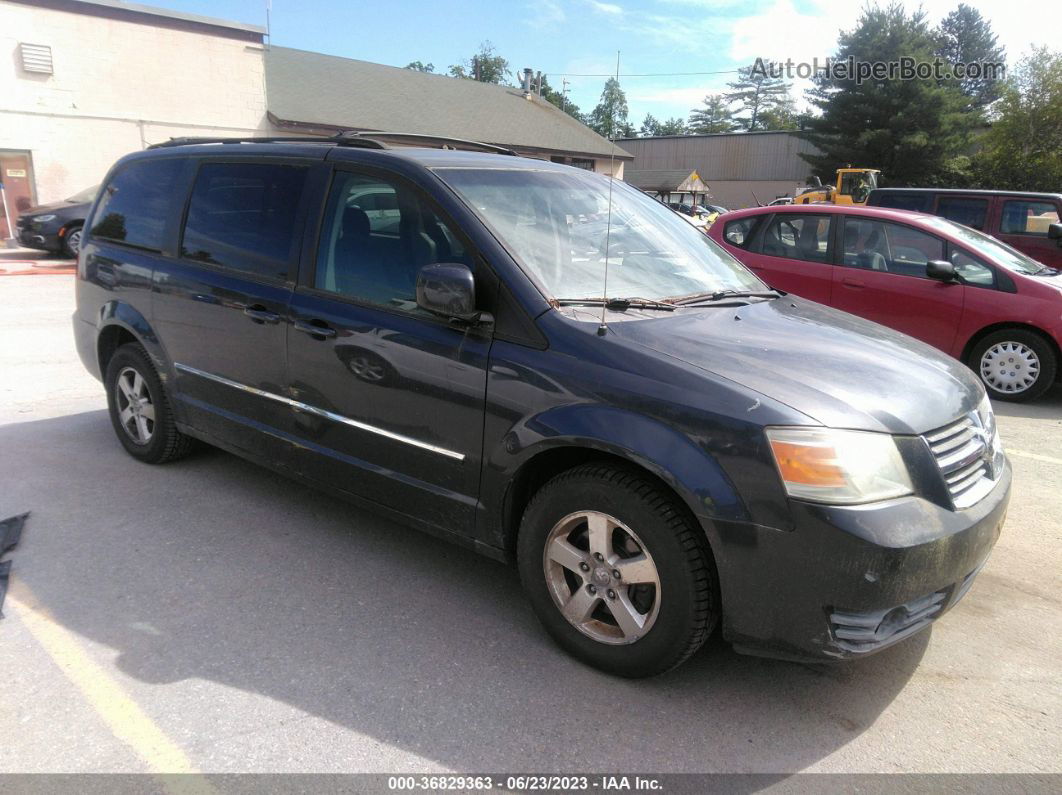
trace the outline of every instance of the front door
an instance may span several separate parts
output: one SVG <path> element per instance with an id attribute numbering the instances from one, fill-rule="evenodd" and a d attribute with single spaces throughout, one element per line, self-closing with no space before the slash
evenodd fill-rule
<path id="1" fill-rule="evenodd" d="M 33 178 L 31 158 L 29 152 L 9 151 L 0 151 L 0 200 L 0 241 L 16 236 L 17 218 L 26 210 L 30 209 L 35 203 L 33 196 Z"/>
<path id="2" fill-rule="evenodd" d="M 845 216 L 843 221 L 841 263 L 834 269 L 831 302 L 834 307 L 903 332 L 949 353 L 962 315 L 965 286 L 930 279 L 925 275 L 928 260 L 944 260 L 944 244 L 941 239 L 910 226 L 863 217 Z"/>
<path id="3" fill-rule="evenodd" d="M 291 303 L 292 324 L 288 330 L 288 391 L 295 401 L 294 427 L 300 442 L 302 470 L 314 479 L 428 521 L 447 530 L 471 535 L 478 493 L 489 337 L 420 310 L 415 301 L 416 274 L 423 265 L 439 262 L 475 263 L 469 246 L 420 190 L 398 177 L 384 173 L 337 170 L 327 203 L 313 276 L 297 289 Z"/>
<path id="4" fill-rule="evenodd" d="M 218 443 L 283 463 L 290 455 L 290 441 L 281 432 L 289 423 L 290 408 L 284 395 L 286 326 L 304 215 L 304 196 L 309 166 L 304 162 L 264 162 L 260 159 L 254 162 L 202 161 L 195 176 L 177 256 L 155 274 L 154 324 L 177 372 L 175 396 L 183 419 Z"/>

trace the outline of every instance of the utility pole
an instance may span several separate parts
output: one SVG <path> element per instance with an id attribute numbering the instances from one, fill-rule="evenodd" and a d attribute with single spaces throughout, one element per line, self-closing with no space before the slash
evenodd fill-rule
<path id="1" fill-rule="evenodd" d="M 561 94 L 562 98 L 562 110 L 566 111 L 566 107 L 567 101 L 566 96 L 569 90 L 568 86 L 570 85 L 569 81 L 565 78 L 562 78 L 562 90 Z"/>

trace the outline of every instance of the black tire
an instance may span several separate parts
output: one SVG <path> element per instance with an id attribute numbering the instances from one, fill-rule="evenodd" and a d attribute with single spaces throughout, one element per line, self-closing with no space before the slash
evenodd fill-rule
<path id="1" fill-rule="evenodd" d="M 1015 328 L 997 331 L 987 335 L 972 347 L 966 363 L 981 379 L 991 399 L 1015 402 L 1027 402 L 1039 398 L 1052 387 L 1056 379 L 1058 362 L 1055 350 L 1047 340 L 1035 332 L 1024 329 Z M 982 371 L 982 363 L 986 353 L 996 346 L 1020 346 L 1033 354 L 1039 367 L 1037 377 L 1032 384 L 1018 391 L 1008 388 L 1006 383 L 991 373 L 992 364 L 987 364 L 988 372 Z M 1017 368 L 1013 372 L 1020 374 L 1022 366 L 1028 368 L 1029 364 L 1018 355 L 1014 363 Z"/>
<path id="2" fill-rule="evenodd" d="M 678 666 L 700 648 L 715 627 L 719 613 L 715 567 L 702 530 L 671 494 L 636 470 L 603 463 L 581 465 L 553 478 L 534 495 L 522 518 L 518 543 L 518 563 L 522 584 L 542 625 L 559 645 L 581 661 L 607 672 L 631 678 L 657 675 Z M 594 639 L 565 618 L 553 596 L 544 567 L 545 547 L 552 531 L 565 518 L 582 511 L 606 513 L 635 532 L 644 550 L 651 556 L 659 576 L 659 607 L 653 623 L 638 640 L 617 645 Z M 604 595 L 599 602 L 607 609 Z"/>
<path id="3" fill-rule="evenodd" d="M 104 383 L 106 387 L 109 413 L 115 432 L 126 451 L 135 458 L 146 463 L 160 464 L 179 459 L 189 453 L 194 445 L 194 440 L 177 430 L 172 409 L 155 367 L 147 353 L 140 344 L 130 343 L 120 347 L 114 354 L 107 365 Z M 120 376 L 129 386 L 131 378 L 137 374 L 143 379 L 141 390 L 146 393 L 153 415 L 144 438 L 139 441 L 133 436 L 140 432 L 138 421 L 132 421 L 132 430 L 123 424 L 122 413 L 130 404 L 119 383 Z"/>
<path id="4" fill-rule="evenodd" d="M 82 228 L 81 224 L 68 228 L 67 232 L 62 241 L 62 253 L 67 257 L 75 260 L 78 258 Z M 71 246 L 71 239 L 77 240 L 77 250 Z"/>

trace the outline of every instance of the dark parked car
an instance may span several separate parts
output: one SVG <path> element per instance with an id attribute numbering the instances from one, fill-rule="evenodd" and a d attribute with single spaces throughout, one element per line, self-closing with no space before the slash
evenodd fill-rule
<path id="1" fill-rule="evenodd" d="M 1041 193 L 927 188 L 880 188 L 871 192 L 866 206 L 909 210 L 937 215 L 981 231 L 998 239 L 1045 265 L 1055 269 L 1062 269 L 1062 249 L 1057 240 L 1050 237 L 1050 226 L 1059 222 L 1062 215 L 1062 193 Z"/>
<path id="2" fill-rule="evenodd" d="M 182 457 L 200 439 L 498 559 L 516 561 L 523 587 L 546 630 L 570 653 L 602 669 L 631 677 L 660 673 L 688 658 L 717 626 L 740 651 L 803 660 L 854 658 L 879 650 L 926 627 L 963 597 L 997 539 L 1009 500 L 1011 473 L 983 387 L 964 366 L 913 339 L 817 304 L 772 291 L 737 260 L 666 207 L 631 187 L 582 170 L 490 151 L 387 147 L 394 137 L 344 135 L 318 142 L 176 142 L 123 158 L 111 169 L 86 229 L 77 279 L 76 343 L 85 366 L 105 383 L 112 425 L 123 447 L 140 462 L 161 463 Z M 608 244 L 572 246 L 589 235 L 612 236 Z"/>
<path id="3" fill-rule="evenodd" d="M 83 225 L 99 187 L 94 186 L 78 193 L 63 201 L 31 208 L 21 213 L 17 222 L 17 239 L 21 246 L 60 254 L 75 259 L 80 249 Z"/>
<path id="4" fill-rule="evenodd" d="M 942 218 L 913 212 L 846 205 L 799 206 L 749 209 L 732 214 L 708 233 L 773 286 L 886 325 L 951 354 L 978 373 L 992 398 L 1018 401 L 1035 400 L 1054 385 L 1059 375 L 1059 352 L 1062 341 L 1062 275 L 984 233 Z"/>

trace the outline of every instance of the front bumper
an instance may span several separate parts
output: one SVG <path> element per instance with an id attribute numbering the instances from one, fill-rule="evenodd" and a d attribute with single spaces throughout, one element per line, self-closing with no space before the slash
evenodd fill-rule
<path id="1" fill-rule="evenodd" d="M 1012 473 L 1008 462 L 991 492 L 968 510 L 952 511 L 915 496 L 872 505 L 843 507 L 792 502 L 795 530 L 787 531 L 745 523 L 715 523 L 716 554 L 722 596 L 724 637 L 740 652 L 805 661 L 854 658 L 878 651 L 917 633 L 957 603 L 967 592 L 998 538 L 1009 502 Z"/>
<path id="2" fill-rule="evenodd" d="M 47 231 L 45 227 L 39 228 L 32 226 L 18 226 L 16 237 L 20 245 L 24 247 L 52 252 L 57 252 L 61 250 L 62 244 L 58 234 L 58 229 Z"/>

